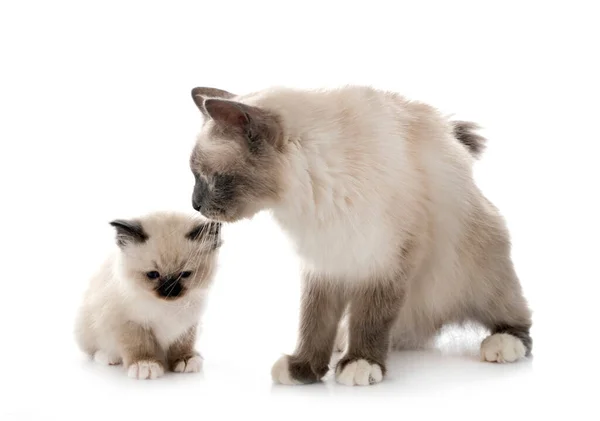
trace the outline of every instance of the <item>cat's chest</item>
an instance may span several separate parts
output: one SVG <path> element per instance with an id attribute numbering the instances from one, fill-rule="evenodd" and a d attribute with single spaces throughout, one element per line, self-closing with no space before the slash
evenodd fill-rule
<path id="1" fill-rule="evenodd" d="M 186 332 L 191 326 L 197 322 L 197 314 L 193 314 L 188 310 L 182 314 L 174 314 L 166 315 L 159 319 L 154 320 L 152 324 L 152 330 L 158 342 L 160 343 L 162 347 L 166 348 Z"/>
<path id="2" fill-rule="evenodd" d="M 200 314 L 200 303 L 194 303 L 190 305 L 185 305 L 177 306 L 170 303 L 163 303 L 157 300 L 157 302 L 145 303 L 145 305 L 140 305 L 136 312 L 136 317 L 139 322 L 151 329 L 156 339 L 162 348 L 166 349 L 175 341 L 184 334 L 187 330 L 198 322 Z"/>
<path id="3" fill-rule="evenodd" d="M 353 218 L 332 218 L 325 221 L 320 221 L 304 217 L 291 217 L 284 215 L 278 218 L 276 214 L 276 219 L 289 236 L 306 269 L 320 273 L 326 273 L 342 279 L 365 278 L 389 265 L 395 240 L 393 231 L 386 228 L 384 224 L 372 223 L 367 225 L 359 222 Z"/>

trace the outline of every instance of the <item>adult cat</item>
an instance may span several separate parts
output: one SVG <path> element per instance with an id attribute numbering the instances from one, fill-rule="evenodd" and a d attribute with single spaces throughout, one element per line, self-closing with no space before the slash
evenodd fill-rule
<path id="1" fill-rule="evenodd" d="M 358 85 L 338 89 L 309 91 L 275 88 L 240 96 L 219 89 L 199 87 L 192 90 L 193 99 L 205 118 L 190 161 L 196 179 L 192 206 L 211 220 L 232 221 L 250 217 L 261 210 L 270 209 L 276 221 L 292 239 L 304 265 L 300 331 L 296 352 L 277 361 L 272 370 L 273 381 L 286 384 L 317 382 L 326 374 L 337 334 L 348 334 L 346 353 L 336 366 L 336 381 L 349 385 L 364 385 L 380 382 L 385 374 L 385 363 L 389 348 L 414 348 L 425 344 L 444 324 L 468 321 L 480 322 L 492 332 L 481 344 L 481 359 L 494 362 L 512 362 L 531 353 L 531 315 L 510 257 L 510 243 L 506 225 L 496 208 L 485 198 L 473 181 L 472 164 L 485 145 L 472 123 L 450 121 L 429 105 L 406 100 L 397 94 Z M 339 324 L 346 311 L 347 323 Z"/>

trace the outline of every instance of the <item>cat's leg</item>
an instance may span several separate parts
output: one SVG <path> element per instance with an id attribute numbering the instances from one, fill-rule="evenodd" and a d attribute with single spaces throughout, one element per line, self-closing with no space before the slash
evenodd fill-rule
<path id="1" fill-rule="evenodd" d="M 95 329 L 90 316 L 90 311 L 85 307 L 81 307 L 77 316 L 75 324 L 75 339 L 79 348 L 91 358 L 94 358 L 96 353 L 99 349 L 97 341 Z"/>
<path id="2" fill-rule="evenodd" d="M 167 361 L 171 371 L 183 373 L 198 372 L 202 369 L 203 360 L 201 356 L 194 348 L 196 340 L 196 324 L 187 330 L 177 341 L 171 344 L 167 352 Z"/>
<path id="3" fill-rule="evenodd" d="M 123 362 L 128 371 L 128 376 L 132 378 L 141 379 L 154 379 L 164 374 L 164 366 L 161 357 L 161 351 L 152 331 L 140 325 L 133 322 L 126 322 L 121 328 L 119 334 L 119 341 Z"/>
<path id="4" fill-rule="evenodd" d="M 344 308 L 344 295 L 342 286 L 338 283 L 330 281 L 326 278 L 315 274 L 305 274 L 303 281 L 299 336 L 296 350 L 293 355 L 284 355 L 275 363 L 272 369 L 272 377 L 274 382 L 282 384 L 305 384 L 320 381 L 329 369 L 329 362 L 333 351 L 337 328 Z"/>
<path id="5" fill-rule="evenodd" d="M 482 342 L 480 352 L 482 361 L 497 362 L 512 362 L 530 355 L 532 348 L 532 340 L 530 335 L 531 321 L 531 313 L 525 298 L 511 258 L 511 244 L 509 234 L 503 220 L 494 205 L 482 196 L 481 202 L 474 208 L 469 227 L 458 248 L 460 271 L 469 285 L 461 296 L 468 301 L 459 306 L 464 314 L 458 314 L 456 319 L 474 319 L 484 325 L 491 331 L 491 335 Z"/>
<path id="6" fill-rule="evenodd" d="M 526 300 L 523 296 L 519 281 L 510 262 L 507 257 L 501 266 L 503 270 L 491 270 L 486 273 L 480 294 L 475 298 L 475 318 L 490 330 L 491 335 L 484 339 L 481 345 L 480 353 L 482 361 L 505 363 L 519 360 L 530 355 L 532 350 L 532 339 L 530 335 L 531 321 L 531 313 Z"/>
<path id="7" fill-rule="evenodd" d="M 396 279 L 388 280 L 374 280 L 355 288 L 351 296 L 349 306 L 349 340 L 345 355 L 338 363 L 336 369 L 336 382 L 346 385 L 367 385 L 381 382 L 386 371 L 385 365 L 390 345 L 390 331 L 398 315 L 404 296 L 402 284 Z"/>

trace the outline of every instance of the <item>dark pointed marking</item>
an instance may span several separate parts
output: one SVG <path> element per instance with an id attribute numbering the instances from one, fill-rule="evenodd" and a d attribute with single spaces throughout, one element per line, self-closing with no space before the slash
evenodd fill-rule
<path id="1" fill-rule="evenodd" d="M 119 246 L 122 247 L 129 243 L 136 243 L 141 244 L 148 240 L 149 236 L 144 230 L 140 222 L 132 220 L 114 220 L 109 223 L 116 229 L 117 233 L 116 241 Z"/>
<path id="2" fill-rule="evenodd" d="M 469 151 L 476 158 L 480 157 L 485 149 L 486 143 L 486 139 L 474 132 L 480 128 L 476 123 L 465 121 L 453 121 L 453 134 Z"/>
<path id="3" fill-rule="evenodd" d="M 221 240 L 220 236 L 222 223 L 220 222 L 212 221 L 210 222 L 203 222 L 194 228 L 186 234 L 186 238 L 192 241 L 202 241 L 211 242 L 214 249 L 218 248 L 221 244 Z"/>

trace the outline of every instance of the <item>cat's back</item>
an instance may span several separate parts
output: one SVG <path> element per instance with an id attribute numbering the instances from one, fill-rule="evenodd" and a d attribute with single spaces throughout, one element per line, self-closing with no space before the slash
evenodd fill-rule
<path id="1" fill-rule="evenodd" d="M 402 133 L 409 111 L 407 107 L 409 102 L 397 94 L 376 89 L 368 86 L 350 85 L 333 89 L 321 89 L 305 90 L 280 87 L 275 87 L 251 94 L 243 98 L 244 102 L 261 106 L 282 116 L 282 123 L 290 136 L 302 136 L 309 139 L 316 138 L 320 135 L 328 135 L 330 142 L 349 140 L 354 138 L 373 139 L 381 138 L 381 134 Z"/>

